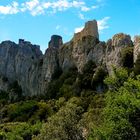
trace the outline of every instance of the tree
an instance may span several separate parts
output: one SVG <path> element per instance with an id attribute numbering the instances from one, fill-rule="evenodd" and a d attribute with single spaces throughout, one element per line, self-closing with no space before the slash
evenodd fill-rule
<path id="1" fill-rule="evenodd" d="M 103 121 L 101 125 L 95 129 L 93 129 L 93 132 L 90 138 L 95 138 L 107 140 L 135 140 L 139 139 L 140 129 L 140 120 L 139 122 L 140 116 L 139 117 L 140 111 L 140 80 L 139 76 L 136 78 L 130 78 L 132 77 L 127 78 L 127 73 L 126 71 L 121 69 L 121 71 L 117 70 L 117 77 L 115 77 L 115 81 L 112 77 L 108 77 L 105 81 L 110 85 L 108 86 L 112 85 L 112 89 L 116 89 L 114 90 L 109 90 L 106 95 L 105 99 L 106 105 L 104 109 L 103 110 L 102 117 Z M 120 82 L 120 84 L 117 83 Z"/>
<path id="2" fill-rule="evenodd" d="M 35 139 L 42 140 L 83 140 L 82 131 L 78 126 L 78 123 L 81 117 L 81 115 L 83 111 L 83 109 L 80 104 L 81 104 L 81 102 L 79 98 L 73 97 L 75 98 L 72 98 L 67 102 L 65 106 L 60 109 L 57 113 L 50 118 L 49 118 L 47 123 L 45 123 L 42 130 L 40 135 L 36 137 L 33 138 Z"/>

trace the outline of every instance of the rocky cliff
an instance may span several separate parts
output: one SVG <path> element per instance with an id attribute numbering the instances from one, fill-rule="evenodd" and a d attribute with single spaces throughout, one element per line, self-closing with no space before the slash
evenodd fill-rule
<path id="1" fill-rule="evenodd" d="M 0 69 L 0 73 L 1 77 L 4 77 L 8 80 L 5 82 L 13 83 L 11 82 L 18 81 L 19 85 L 21 85 L 23 90 L 23 94 L 25 94 L 29 93 L 30 89 L 29 85 L 28 87 L 30 80 L 30 76 L 29 74 L 33 64 L 34 66 L 42 56 L 42 52 L 40 50 L 39 46 L 35 45 L 32 45 L 31 43 L 20 39 L 18 44 L 15 43 L 10 41 L 5 41 L 0 44 L 0 65 L 1 65 Z M 1 85 L 5 85 L 6 84 L 1 83 Z M 3 86 L 1 86 L 2 89 Z"/>
<path id="2" fill-rule="evenodd" d="M 33 45 L 29 42 L 20 39 L 18 44 L 10 41 L 5 41 L 0 44 L 0 65 L 1 63 L 0 72 L 0 89 L 5 91 L 8 87 L 8 84 L 18 80 L 18 84 L 22 87 L 23 94 L 31 96 L 45 93 L 49 82 L 51 81 L 53 73 L 58 69 L 64 71 L 74 66 L 77 67 L 78 71 L 81 72 L 84 65 L 90 60 L 94 61 L 98 67 L 101 65 L 111 74 L 112 69 L 112 65 L 122 66 L 121 56 L 121 52 L 123 48 L 132 47 L 134 46 L 134 60 L 135 62 L 140 51 L 140 37 L 138 36 L 136 37 L 133 43 L 130 36 L 122 33 L 114 35 L 112 39 L 109 39 L 106 43 L 99 40 L 98 28 L 96 20 L 92 20 L 94 21 L 89 21 L 85 24 L 85 28 L 80 32 L 75 34 L 71 41 L 67 42 L 68 43 L 63 44 L 62 37 L 57 35 L 52 36 L 47 49 L 44 55 L 42 53 L 39 46 Z"/>

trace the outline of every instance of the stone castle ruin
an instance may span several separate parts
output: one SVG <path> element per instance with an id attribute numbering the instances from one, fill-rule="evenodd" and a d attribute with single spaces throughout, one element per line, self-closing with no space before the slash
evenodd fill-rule
<path id="1" fill-rule="evenodd" d="M 73 41 L 76 42 L 79 40 L 81 40 L 83 37 L 88 36 L 93 36 L 97 38 L 98 40 L 99 38 L 98 28 L 97 21 L 95 20 L 91 20 L 93 21 L 89 21 L 85 23 L 85 25 L 84 29 L 80 32 L 74 34 Z"/>

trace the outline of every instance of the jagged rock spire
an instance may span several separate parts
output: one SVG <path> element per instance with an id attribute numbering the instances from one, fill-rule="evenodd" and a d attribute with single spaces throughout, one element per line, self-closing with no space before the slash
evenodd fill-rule
<path id="1" fill-rule="evenodd" d="M 62 46 L 63 43 L 62 38 L 61 36 L 57 35 L 53 35 L 52 34 L 51 39 L 49 43 L 49 48 L 60 48 L 58 47 Z"/>

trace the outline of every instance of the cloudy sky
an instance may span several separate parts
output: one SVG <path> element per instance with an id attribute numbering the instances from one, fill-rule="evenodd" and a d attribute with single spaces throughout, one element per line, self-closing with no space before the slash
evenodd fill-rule
<path id="1" fill-rule="evenodd" d="M 0 0 L 0 42 L 4 40 L 11 40 L 17 42 L 20 37 L 28 41 L 30 41 L 34 44 L 38 44 L 41 46 L 41 50 L 45 50 L 48 46 L 48 42 L 50 39 L 50 35 L 57 34 L 62 36 L 64 41 L 65 42 L 69 41 L 72 37 L 74 33 L 79 31 L 83 28 L 85 21 L 96 19 L 98 22 L 98 26 L 100 34 L 100 39 L 105 41 L 110 38 L 116 33 L 123 32 L 129 34 L 133 37 L 135 35 L 140 35 L 140 0 Z"/>

